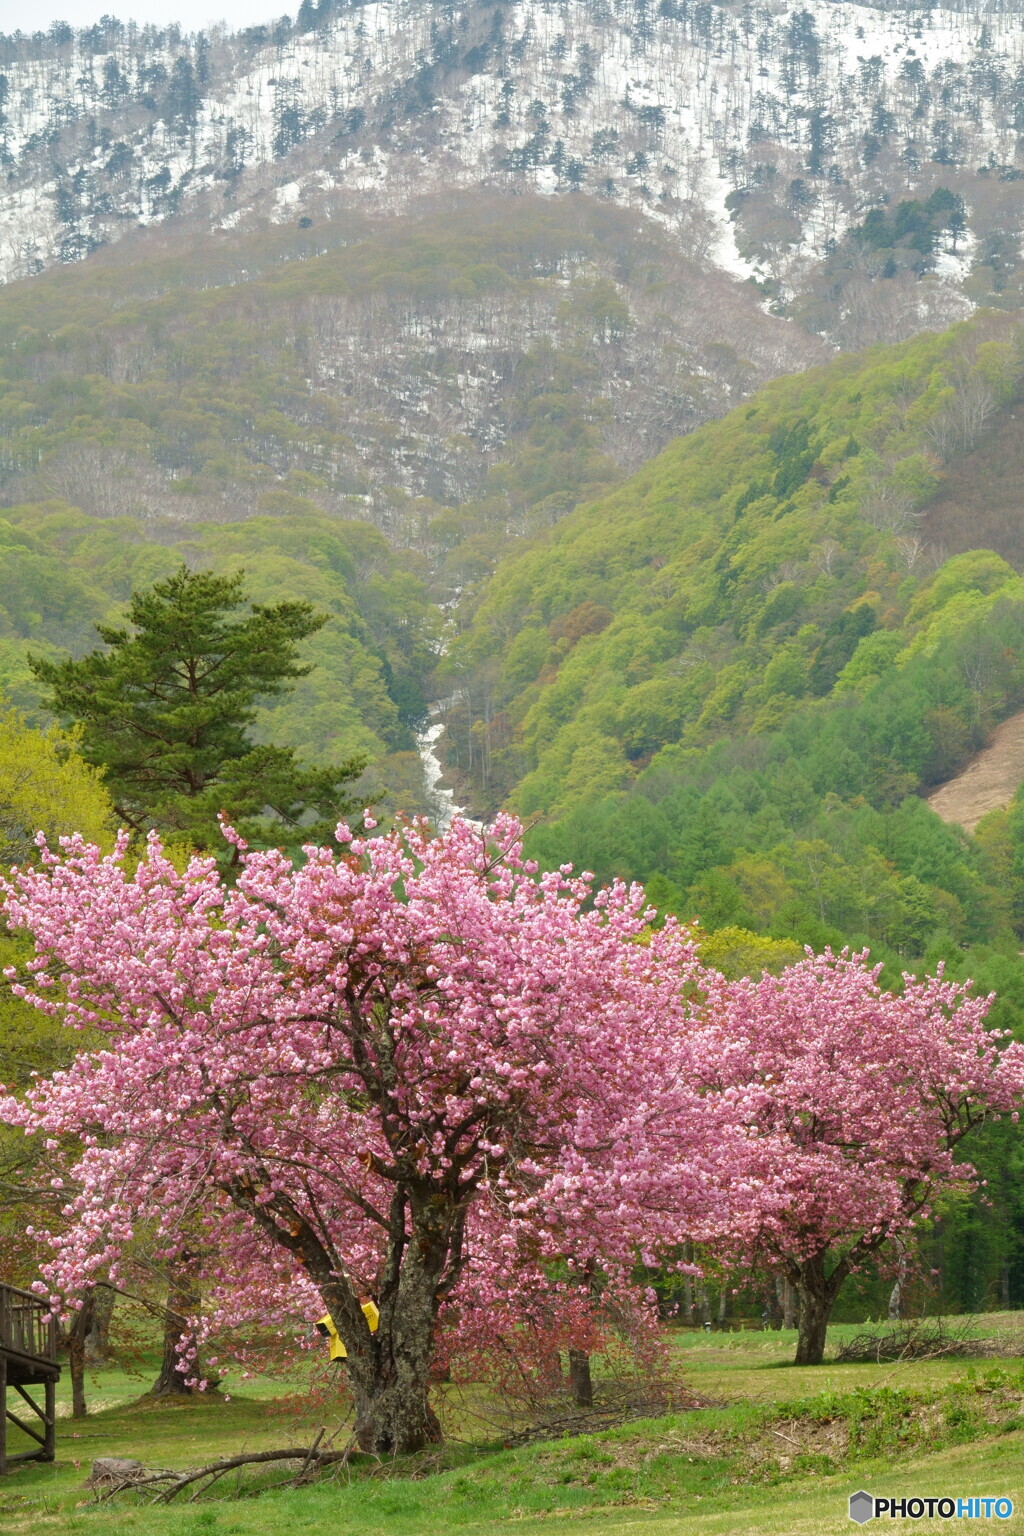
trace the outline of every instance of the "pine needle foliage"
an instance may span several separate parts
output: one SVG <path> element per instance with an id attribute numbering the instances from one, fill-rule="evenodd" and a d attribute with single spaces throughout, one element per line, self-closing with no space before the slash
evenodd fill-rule
<path id="1" fill-rule="evenodd" d="M 217 820 L 220 812 L 252 843 L 262 844 L 329 837 L 339 819 L 353 810 L 350 788 L 366 762 L 354 757 L 339 765 L 312 768 L 302 765 L 291 748 L 255 744 L 250 734 L 258 703 L 278 698 L 312 669 L 299 660 L 299 644 L 322 628 L 327 619 L 306 602 L 286 601 L 273 606 L 247 605 L 244 573 L 222 576 L 182 565 L 171 577 L 131 596 L 125 626 L 96 625 L 103 646 L 76 660 L 29 659 L 32 671 L 47 691 L 48 708 L 80 728 L 80 748 L 85 761 L 103 773 L 120 819 L 140 835 L 158 826 L 172 839 L 203 850 L 224 847 Z"/>

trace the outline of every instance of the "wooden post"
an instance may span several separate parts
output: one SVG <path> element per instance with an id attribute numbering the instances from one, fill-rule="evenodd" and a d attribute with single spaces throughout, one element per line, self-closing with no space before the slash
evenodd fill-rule
<path id="1" fill-rule="evenodd" d="M 45 1382 L 45 1426 L 44 1433 L 45 1443 L 41 1459 L 51 1462 L 55 1459 L 56 1386 L 56 1380 L 52 1375 L 48 1375 Z"/>
<path id="2" fill-rule="evenodd" d="M 0 1477 L 6 1472 L 6 1442 L 7 1438 L 6 1425 L 6 1395 L 7 1383 L 6 1358 L 1 1347 L 0 1350 Z"/>

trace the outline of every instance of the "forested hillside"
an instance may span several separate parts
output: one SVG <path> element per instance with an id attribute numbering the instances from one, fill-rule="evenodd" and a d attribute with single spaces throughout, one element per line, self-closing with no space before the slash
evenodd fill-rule
<path id="1" fill-rule="evenodd" d="M 977 443 L 1002 406 L 1012 408 L 1024 359 L 1017 323 L 992 315 L 953 330 L 772 384 L 752 404 L 678 442 L 609 498 L 577 509 L 555 530 L 507 561 L 484 591 L 472 623 L 446 658 L 450 754 L 487 804 L 508 798 L 526 817 L 543 816 L 533 842 L 547 862 L 573 858 L 600 872 L 650 878 L 664 903 L 718 926 L 729 922 L 818 941 L 861 936 L 913 957 L 944 940 L 982 940 L 1024 919 L 1024 897 L 988 848 L 943 827 L 914 792 L 949 777 L 984 740 L 993 723 L 1024 701 L 1024 585 L 999 553 L 972 550 L 972 529 L 962 528 L 960 556 L 929 541 L 929 507 L 949 461 Z"/>
<path id="2" fill-rule="evenodd" d="M 9 503 L 58 495 L 96 516 L 126 515 L 180 523 L 288 515 L 305 504 L 333 516 L 369 518 L 396 544 L 417 549 L 452 587 L 486 570 L 510 535 L 546 525 L 696 424 L 723 413 L 766 380 L 827 356 L 824 345 L 764 314 L 754 291 L 687 263 L 667 236 L 627 213 L 586 198 L 493 200 L 463 206 L 440 200 L 417 218 L 345 219 L 316 234 L 295 228 L 197 241 L 157 233 L 98 255 L 88 263 L 0 289 L 0 498 Z"/>

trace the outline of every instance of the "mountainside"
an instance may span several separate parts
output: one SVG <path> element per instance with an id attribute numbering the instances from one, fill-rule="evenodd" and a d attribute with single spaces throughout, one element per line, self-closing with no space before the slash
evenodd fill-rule
<path id="1" fill-rule="evenodd" d="M 81 258 L 101 244 L 172 217 L 206 230 L 300 223 L 314 229 L 347 210 L 397 210 L 441 188 L 580 189 L 638 209 L 668 229 L 687 256 L 761 278 L 767 292 L 844 345 L 911 334 L 923 324 L 952 319 L 976 300 L 1019 301 L 1022 208 L 1017 157 L 1024 112 L 1024 20 L 1011 10 L 977 4 L 945 10 L 833 3 L 717 6 L 694 0 L 472 2 L 458 8 L 405 0 L 342 7 L 333 0 L 304 0 L 293 23 L 191 36 L 104 19 L 93 27 L 0 38 L 0 148 L 7 178 L 0 196 L 0 275 L 8 279 Z"/>
<path id="2" fill-rule="evenodd" d="M 753 291 L 683 259 L 667 235 L 634 214 L 587 198 L 476 198 L 462 205 L 441 199 L 415 216 L 334 221 L 330 248 L 317 254 L 303 229 L 262 230 L 218 239 L 151 230 L 89 259 L 0 289 L 0 504 L 61 497 L 91 513 L 187 524 L 307 511 L 370 519 L 398 546 L 413 547 L 432 563 L 444 595 L 485 572 L 511 536 L 548 525 L 693 425 L 722 414 L 766 380 L 827 356 L 825 344 L 763 312 Z"/>
<path id="3" fill-rule="evenodd" d="M 364 749 L 381 773 L 396 807 L 425 803 L 413 738 L 432 693 L 445 698 L 443 752 L 482 811 L 507 800 L 548 820 L 533 836 L 538 855 L 666 881 L 660 899 L 754 927 L 807 935 L 810 919 L 917 952 L 938 930 L 982 936 L 1012 920 L 975 848 L 967 877 L 903 868 L 885 915 L 806 896 L 778 842 L 821 841 L 817 817 L 830 794 L 864 815 L 931 816 L 913 793 L 952 774 L 1024 698 L 1018 671 L 1017 397 L 1024 359 L 1016 316 L 991 310 L 944 333 L 829 361 L 826 343 L 762 309 L 756 289 L 686 260 L 668 230 L 589 194 L 506 197 L 480 193 L 435 198 L 393 218 L 354 212 L 319 229 L 268 225 L 201 237 L 169 223 L 0 289 L 0 502 L 7 507 L 0 654 L 6 691 L 31 708 L 25 646 L 82 652 L 94 622 L 179 560 L 250 569 L 256 592 L 307 596 L 333 618 L 310 651 L 317 670 L 265 729 L 314 760 Z M 742 809 L 700 849 L 677 857 L 703 796 L 722 797 L 738 773 Z M 880 891 L 878 868 L 845 851 L 836 890 Z M 769 860 L 771 899 L 728 871 L 740 856 Z M 699 883 L 711 874 L 728 882 L 714 899 Z M 963 863 L 954 832 L 942 857 Z"/>
<path id="4" fill-rule="evenodd" d="M 483 592 L 472 626 L 452 647 L 446 664 L 457 693 L 451 711 L 451 739 L 481 792 L 499 799 L 511 789 L 524 812 L 561 810 L 604 789 L 622 787 L 669 741 L 696 748 L 727 734 L 771 731 L 802 699 L 826 696 L 863 636 L 873 656 L 881 634 L 899 627 L 923 578 L 957 548 L 977 548 L 977 530 L 969 518 L 941 528 L 956 544 L 929 541 L 930 508 L 950 468 L 990 430 L 1002 404 L 1010 416 L 1024 364 L 1021 327 L 1015 318 L 991 314 L 951 330 L 773 382 L 744 407 L 676 442 L 610 497 L 578 508 L 548 535 L 507 558 Z"/>
<path id="5" fill-rule="evenodd" d="M 869 948 L 887 983 L 936 965 L 996 996 L 990 1022 L 1019 1032 L 1024 1014 L 1024 791 L 1013 794 L 1024 723 L 1024 101 L 1024 17 L 1008 9 L 660 0 L 469 0 L 462 6 L 303 0 L 294 22 L 191 36 L 113 22 L 0 39 L 0 698 L 41 717 L 27 655 L 82 655 L 131 595 L 180 566 L 244 573 L 253 600 L 305 599 L 328 619 L 302 648 L 311 671 L 257 714 L 257 734 L 317 765 L 365 757 L 361 794 L 389 817 L 426 809 L 441 821 L 454 794 L 481 818 L 506 805 L 522 814 L 536 865 L 643 881 L 654 911 L 700 921 L 705 959 L 751 976 L 812 948 Z M 1006 1120 L 979 1137 L 986 1198 L 944 1209 L 929 1247 L 962 1305 L 1024 1293 L 1018 1134 Z"/>
<path id="6" fill-rule="evenodd" d="M 579 507 L 544 537 L 508 556 L 483 590 L 473 620 L 446 656 L 446 751 L 485 806 L 506 798 L 536 826 L 531 849 L 548 868 L 570 859 L 599 873 L 643 878 L 660 904 L 718 926 L 731 923 L 815 943 L 864 939 L 912 956 L 1024 925 L 1024 807 L 988 817 L 974 842 L 940 823 L 917 793 L 950 777 L 986 742 L 994 725 L 1024 704 L 1024 581 L 998 551 L 980 549 L 969 519 L 958 527 L 959 555 L 929 542 L 929 522 L 943 475 L 1013 422 L 1024 362 L 1020 323 L 991 313 L 945 333 L 836 362 L 765 387 L 748 405 L 680 440 L 604 500 Z M 1007 503 L 990 520 L 1016 539 Z"/>
<path id="7" fill-rule="evenodd" d="M 1024 365 L 1020 326 L 1024 24 L 1001 10 L 918 11 L 834 3 L 792 10 L 676 3 L 341 7 L 306 0 L 293 23 L 192 37 L 113 23 L 4 41 L 5 276 L 0 295 L 0 491 L 11 547 L 0 653 L 9 691 L 30 705 L 25 643 L 81 651 L 92 620 L 174 560 L 252 565 L 256 587 L 308 594 L 331 614 L 312 681 L 273 730 L 312 757 L 362 747 L 390 780 L 393 805 L 424 803 L 411 747 L 432 691 L 443 698 L 444 755 L 481 812 L 506 802 L 546 820 L 532 835 L 539 857 L 649 878 L 664 904 L 797 937 L 861 933 L 903 954 L 1024 924 L 1024 862 L 1015 876 L 1015 811 L 967 845 L 915 796 L 956 772 L 1023 700 L 1016 406 Z M 847 349 L 879 337 L 890 343 L 860 357 Z M 981 300 L 996 306 L 938 332 Z"/>

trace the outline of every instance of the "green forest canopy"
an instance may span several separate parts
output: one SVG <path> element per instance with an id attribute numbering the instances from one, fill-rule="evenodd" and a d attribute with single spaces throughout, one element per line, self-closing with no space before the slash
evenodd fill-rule
<path id="1" fill-rule="evenodd" d="M 995 408 L 1014 396 L 1022 365 L 1019 326 L 1010 316 L 988 316 L 964 326 L 774 381 L 744 406 L 675 443 L 604 500 L 579 507 L 547 534 L 509 555 L 483 592 L 470 627 L 451 649 L 446 675 L 469 696 L 473 736 L 458 739 L 462 762 L 494 804 L 508 795 L 524 813 L 558 814 L 605 791 L 626 788 L 666 744 L 699 749 L 736 734 L 766 735 L 781 724 L 801 700 L 828 697 L 862 639 L 867 647 L 857 666 L 882 668 L 897 640 L 866 637 L 920 626 L 913 600 L 940 552 L 927 548 L 926 504 L 941 481 L 943 456 L 973 445 L 970 403 L 980 395 Z M 928 768 L 939 779 L 951 764 L 936 758 Z"/>
<path id="2" fill-rule="evenodd" d="M 26 663 L 27 649 L 55 658 L 68 652 L 79 656 L 95 644 L 94 623 L 118 621 L 132 591 L 169 576 L 184 561 L 227 575 L 244 567 L 248 590 L 256 601 L 271 604 L 285 597 L 310 603 L 330 621 L 302 645 L 303 660 L 313 668 L 286 696 L 263 707 L 257 722 L 256 739 L 294 748 L 307 762 L 366 754 L 405 804 L 419 804 L 413 728 L 426 711 L 425 684 L 433 659 L 438 619 L 420 575 L 369 524 L 327 516 L 297 498 L 288 510 L 222 525 L 151 525 L 129 518 L 96 519 L 60 501 L 7 508 L 0 524 L 0 683 L 9 699 L 38 716 L 38 690 Z"/>
<path id="3" fill-rule="evenodd" d="M 714 927 L 730 923 L 816 943 L 857 938 L 913 959 L 1024 931 L 1024 867 L 1017 874 L 1014 816 L 990 820 L 974 840 L 943 826 L 916 793 L 952 775 L 1000 719 L 1024 702 L 1024 584 L 998 552 L 967 550 L 944 561 L 927 547 L 927 503 L 942 477 L 936 442 L 959 426 L 963 447 L 976 441 L 963 422 L 968 401 L 984 392 L 993 410 L 1015 397 L 1022 366 L 1019 328 L 1009 317 L 989 316 L 952 330 L 773 383 L 750 403 L 675 444 L 602 503 L 580 507 L 541 540 L 509 556 L 484 590 L 473 620 L 447 656 L 453 741 L 481 793 L 543 820 L 531 837 L 538 858 L 646 880 L 661 903 Z"/>

